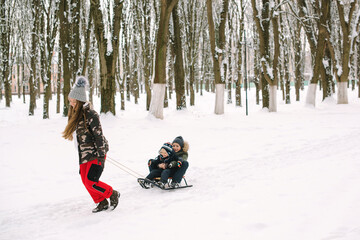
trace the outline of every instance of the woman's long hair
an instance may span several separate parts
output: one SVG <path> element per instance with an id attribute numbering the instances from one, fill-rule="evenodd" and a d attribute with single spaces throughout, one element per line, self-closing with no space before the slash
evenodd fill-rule
<path id="1" fill-rule="evenodd" d="M 68 140 L 73 140 L 73 134 L 76 129 L 78 124 L 83 116 L 85 117 L 83 106 L 86 103 L 77 100 L 75 107 L 74 109 L 71 105 L 70 107 L 68 117 L 68 123 L 63 132 L 63 137 Z"/>

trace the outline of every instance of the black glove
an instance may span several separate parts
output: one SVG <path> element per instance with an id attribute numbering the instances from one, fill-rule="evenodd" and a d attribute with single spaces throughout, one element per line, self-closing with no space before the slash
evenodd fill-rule
<path id="1" fill-rule="evenodd" d="M 98 159 L 98 163 L 101 167 L 102 165 L 103 170 L 105 166 L 105 158 L 103 158 L 99 157 Z"/>

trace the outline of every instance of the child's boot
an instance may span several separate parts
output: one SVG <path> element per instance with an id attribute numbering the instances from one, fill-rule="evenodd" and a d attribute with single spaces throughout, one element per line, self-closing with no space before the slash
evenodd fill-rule
<path id="1" fill-rule="evenodd" d="M 98 203 L 97 207 L 92 210 L 93 213 L 96 213 L 102 211 L 107 210 L 109 206 L 109 204 L 107 200 L 108 199 L 104 199 L 104 200 L 99 203 Z"/>

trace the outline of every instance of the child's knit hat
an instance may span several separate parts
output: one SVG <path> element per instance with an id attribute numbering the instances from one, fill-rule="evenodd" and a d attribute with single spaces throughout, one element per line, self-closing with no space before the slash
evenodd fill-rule
<path id="1" fill-rule="evenodd" d="M 164 143 L 160 150 L 163 149 L 167 152 L 170 157 L 172 155 L 174 151 L 173 152 L 173 148 L 171 144 L 172 143 L 166 142 L 168 143 Z"/>
<path id="2" fill-rule="evenodd" d="M 83 76 L 78 76 L 76 80 L 75 84 L 70 92 L 68 96 L 71 98 L 75 99 L 82 102 L 86 102 L 87 100 L 86 93 L 85 89 L 88 83 L 88 80 Z"/>

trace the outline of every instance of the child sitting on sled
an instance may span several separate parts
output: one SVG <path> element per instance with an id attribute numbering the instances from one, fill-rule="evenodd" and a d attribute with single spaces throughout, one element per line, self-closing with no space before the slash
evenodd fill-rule
<path id="1" fill-rule="evenodd" d="M 187 162 L 188 156 L 188 152 L 189 146 L 188 142 L 184 141 L 182 137 L 183 136 L 179 136 L 174 139 L 172 143 L 173 149 L 178 158 L 182 163 L 182 165 L 178 168 L 176 170 L 172 176 L 172 180 L 171 185 L 176 188 L 178 186 L 180 186 L 180 183 L 189 165 L 188 160 Z"/>
<path id="2" fill-rule="evenodd" d="M 161 177 L 159 184 L 162 188 L 172 187 L 173 186 L 168 186 L 167 183 L 169 176 L 174 175 L 175 172 L 181 167 L 183 162 L 181 158 L 180 158 L 176 155 L 172 145 L 170 144 L 172 143 L 164 143 L 160 150 L 159 149 L 159 154 L 155 159 L 149 160 L 148 164 L 149 164 L 150 173 L 149 174 L 146 178 L 150 180 L 152 180 L 157 177 Z"/>
<path id="3" fill-rule="evenodd" d="M 171 145 L 172 148 L 174 153 L 177 157 L 177 161 L 178 161 L 182 164 L 178 164 L 176 168 L 175 165 L 175 161 L 174 163 L 174 167 L 171 168 L 171 170 L 167 170 L 164 174 L 164 178 L 167 176 L 168 177 L 172 177 L 172 180 L 170 186 L 171 188 L 175 188 L 180 186 L 180 183 L 189 165 L 188 160 L 187 162 L 188 156 L 188 152 L 189 146 L 188 142 L 184 141 L 182 137 L 183 136 L 177 136 L 173 141 Z M 158 159 L 160 155 L 158 157 L 154 159 L 150 159 L 148 163 L 150 174 L 154 169 L 154 160 L 156 165 Z M 164 179 L 165 180 L 161 181 L 163 182 L 166 180 Z"/>

